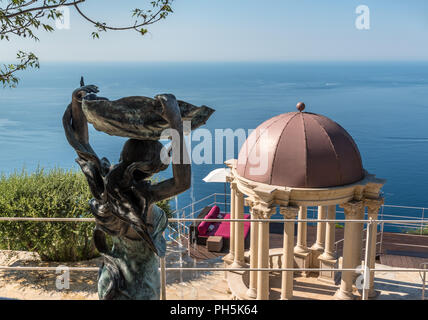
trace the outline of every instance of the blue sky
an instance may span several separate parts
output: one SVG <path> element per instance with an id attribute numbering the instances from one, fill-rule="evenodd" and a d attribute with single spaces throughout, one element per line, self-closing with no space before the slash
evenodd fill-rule
<path id="1" fill-rule="evenodd" d="M 72 11 L 70 30 L 58 30 L 52 34 L 41 34 L 39 43 L 25 40 L 0 41 L 0 61 L 11 60 L 18 49 L 34 51 L 43 61 L 291 61 L 298 60 L 309 61 L 398 60 L 428 60 L 428 1 L 424 0 L 357 0 L 176 0 L 173 5 L 174 13 L 165 20 L 149 28 L 150 33 L 143 38 L 133 31 L 121 32 L 109 32 L 102 35 L 100 40 L 93 40 L 91 36 L 93 28 Z M 81 7 L 91 17 L 122 26 L 132 21 L 130 11 L 137 6 L 141 7 L 150 1 L 87 0 Z M 370 30 L 358 30 L 355 26 L 356 15 L 355 10 L 358 5 L 367 5 L 370 10 Z"/>

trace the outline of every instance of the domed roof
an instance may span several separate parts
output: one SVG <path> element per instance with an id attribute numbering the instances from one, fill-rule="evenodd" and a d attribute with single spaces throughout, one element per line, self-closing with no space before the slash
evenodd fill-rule
<path id="1" fill-rule="evenodd" d="M 271 185 L 305 188 L 320 188 L 341 186 L 354 183 L 364 178 L 364 172 L 361 158 L 358 148 L 353 139 L 339 124 L 324 116 L 306 112 L 291 112 L 276 116 L 266 121 L 253 131 L 240 150 L 237 166 L 237 173 L 246 179 Z M 298 109 L 303 111 L 304 105 L 298 104 Z"/>

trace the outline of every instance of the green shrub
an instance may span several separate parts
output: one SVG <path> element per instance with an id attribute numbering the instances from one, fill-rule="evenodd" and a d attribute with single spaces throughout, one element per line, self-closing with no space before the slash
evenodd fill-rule
<path id="1" fill-rule="evenodd" d="M 404 230 L 404 233 L 418 235 L 428 235 L 428 224 L 426 223 L 425 223 L 422 228 L 408 228 Z"/>
<path id="2" fill-rule="evenodd" d="M 29 175 L 24 169 L 21 173 L 16 172 L 8 176 L 3 174 L 0 178 L 0 216 L 9 217 L 37 217 L 46 218 L 51 217 L 60 218 L 71 217 L 92 218 L 88 202 L 92 197 L 85 178 L 82 173 L 71 170 L 57 169 L 49 170 L 39 169 Z M 33 251 L 38 253 L 43 260 L 50 261 L 76 261 L 89 259 L 98 256 L 92 240 L 94 223 L 80 222 L 24 222 L 0 222 L 0 249 Z M 170 213 L 169 201 L 165 200 L 158 204 L 165 212 Z"/>

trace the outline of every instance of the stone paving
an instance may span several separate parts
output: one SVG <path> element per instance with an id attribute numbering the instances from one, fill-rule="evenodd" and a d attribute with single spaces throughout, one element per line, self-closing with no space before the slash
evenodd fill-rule
<path id="1" fill-rule="evenodd" d="M 213 272 L 212 274 L 206 275 L 196 280 L 170 285 L 167 286 L 167 300 L 226 300 L 231 299 L 231 295 L 227 293 L 227 281 L 225 280 L 223 272 Z M 404 272 L 397 273 L 379 272 L 375 279 L 375 288 L 381 292 L 377 300 L 421 300 L 422 284 L 421 279 L 418 273 Z M 296 277 L 294 283 L 294 300 L 330 300 L 334 299 L 334 294 L 339 286 L 335 285 L 330 285 L 319 282 L 316 277 Z M 274 274 L 270 280 L 273 287 L 271 291 L 271 299 L 279 299 L 280 295 L 280 276 Z M 388 269 L 388 266 L 376 265 L 377 268 Z M 359 292 L 355 289 L 354 294 L 359 298 Z"/>
<path id="2" fill-rule="evenodd" d="M 205 275 L 199 279 L 167 286 L 167 300 L 226 300 L 231 299 L 231 295 L 227 293 L 227 282 L 224 276 L 224 272 L 214 272 L 211 274 Z M 420 300 L 422 291 L 422 282 L 419 273 L 409 272 L 378 272 L 375 278 L 375 287 L 380 293 L 377 300 Z M 319 282 L 314 275 L 309 277 L 295 277 L 294 286 L 294 300 L 330 300 L 334 299 L 334 295 L 339 286 L 337 285 L 330 285 Z M 270 283 L 273 288 L 271 290 L 271 299 L 279 299 L 280 295 L 280 274 L 276 273 L 271 276 Z M 377 263 L 376 268 L 389 269 L 393 269 L 390 267 L 378 264 Z M 357 289 L 355 288 L 354 294 L 360 299 L 360 295 Z"/>
<path id="3" fill-rule="evenodd" d="M 97 298 L 96 272 L 82 272 L 71 274 L 70 290 L 58 291 L 55 287 L 56 274 L 52 272 L 35 272 L 22 271 L 12 272 L 0 271 L 0 297 L 11 299 L 35 299 L 50 300 L 54 299 L 81 300 L 93 300 Z M 228 287 L 224 272 L 215 271 L 209 272 L 186 271 L 167 272 L 167 300 L 228 300 L 232 298 L 228 291 Z M 409 299 L 420 300 L 422 291 L 422 281 L 419 273 L 403 272 L 376 272 L 375 287 L 382 292 L 377 299 L 391 299 L 396 300 Z M 320 283 L 316 277 L 296 277 L 294 283 L 294 299 L 310 299 L 327 300 L 332 299 L 338 286 Z M 167 257 L 167 267 L 180 267 L 184 269 L 188 267 L 223 267 L 221 257 L 202 261 L 197 261 L 189 257 L 185 250 L 170 250 Z M 0 251 L 0 264 L 4 265 L 25 266 L 48 266 L 50 263 L 42 263 L 35 254 L 23 252 Z M 280 273 L 271 276 L 271 299 L 278 299 L 280 295 Z M 91 261 L 76 263 L 75 266 L 98 266 L 102 260 L 96 259 Z M 377 264 L 375 268 L 391 269 L 391 267 Z"/>
<path id="4" fill-rule="evenodd" d="M 197 280 L 169 285 L 167 287 L 167 292 L 166 299 L 169 300 L 230 300 L 231 296 L 227 292 L 227 282 L 224 278 L 224 272 L 214 272 L 209 275 L 206 275 Z"/>

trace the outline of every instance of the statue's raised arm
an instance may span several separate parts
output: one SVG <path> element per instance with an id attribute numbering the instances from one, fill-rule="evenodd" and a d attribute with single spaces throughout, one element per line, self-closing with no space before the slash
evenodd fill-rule
<path id="1" fill-rule="evenodd" d="M 96 198 L 100 198 L 104 190 L 104 185 L 102 181 L 102 176 L 103 168 L 111 166 L 105 158 L 101 162 L 92 147 L 89 142 L 88 123 L 82 109 L 82 100 L 89 94 L 94 94 L 98 92 L 98 87 L 94 85 L 85 86 L 82 78 L 80 87 L 74 90 L 72 94 L 72 101 L 68 106 L 63 116 L 63 125 L 66 137 L 68 142 L 75 150 L 78 156 L 77 161 L 86 177 L 92 193 Z"/>
<path id="2" fill-rule="evenodd" d="M 98 87 L 94 85 L 89 85 L 80 87 L 74 90 L 72 94 L 72 100 L 65 112 L 63 118 L 63 124 L 68 142 L 78 153 L 89 153 L 96 156 L 96 155 L 89 143 L 88 123 L 82 109 L 82 101 L 86 95 L 99 92 Z"/>
<path id="3" fill-rule="evenodd" d="M 162 116 L 168 123 L 170 127 L 170 130 L 174 130 L 176 134 L 173 136 L 171 148 L 172 152 L 179 152 L 179 159 L 175 159 L 172 164 L 173 178 L 161 182 L 150 186 L 150 190 L 152 194 L 152 200 L 155 202 L 170 198 L 185 191 L 190 187 L 191 179 L 191 164 L 186 160 L 187 152 L 186 144 L 184 138 L 183 124 L 178 103 L 174 95 L 168 94 L 162 94 L 155 97 L 162 105 Z M 172 156 L 175 158 L 173 153 Z"/>

